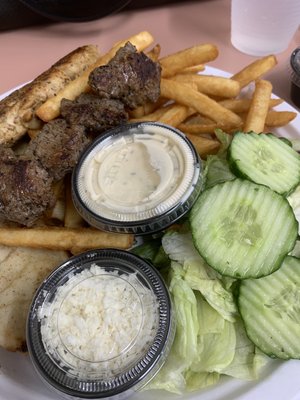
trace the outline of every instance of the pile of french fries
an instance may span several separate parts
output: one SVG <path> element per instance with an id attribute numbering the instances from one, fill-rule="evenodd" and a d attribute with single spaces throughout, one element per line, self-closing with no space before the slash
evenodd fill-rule
<path id="1" fill-rule="evenodd" d="M 277 60 L 273 54 L 257 60 L 230 77 L 207 75 L 205 71 L 206 64 L 215 60 L 218 56 L 218 48 L 212 44 L 199 44 L 164 57 L 160 57 L 161 49 L 160 44 L 154 44 L 154 37 L 146 30 L 115 44 L 78 78 L 70 82 L 55 96 L 50 98 L 36 110 L 36 114 L 43 122 L 48 122 L 60 115 L 60 103 L 63 98 L 73 100 L 82 93 L 89 90 L 88 81 L 89 74 L 94 68 L 108 63 L 114 56 L 119 48 L 123 46 L 129 41 L 140 51 L 144 51 L 150 58 L 161 64 L 161 95 L 158 101 L 130 111 L 130 122 L 145 121 L 159 121 L 173 126 L 185 133 L 203 158 L 218 151 L 220 144 L 215 135 L 215 130 L 219 128 L 229 133 L 239 130 L 259 132 L 269 131 L 275 127 L 286 125 L 296 117 L 296 113 L 287 111 L 277 111 L 273 109 L 283 101 L 272 95 L 272 84 L 261 77 L 277 65 Z M 0 228 L 0 244 L 12 246 L 22 246 L 69 250 L 74 254 L 87 249 L 104 247 L 129 248 L 134 242 L 133 236 L 102 232 L 88 226 L 77 213 L 72 203 L 69 177 L 59 184 L 57 191 L 57 203 L 43 226 L 32 228 Z M 249 87 L 249 83 L 254 87 L 251 95 L 247 97 L 241 96 L 244 88 Z"/>

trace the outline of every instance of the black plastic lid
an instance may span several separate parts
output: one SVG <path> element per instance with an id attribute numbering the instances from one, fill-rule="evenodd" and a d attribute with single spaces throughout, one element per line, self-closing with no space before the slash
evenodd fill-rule
<path id="1" fill-rule="evenodd" d="M 128 4 L 131 0 L 20 0 L 31 9 L 41 15 L 50 19 L 60 21 L 79 22 L 93 20 L 100 18 L 120 10 Z"/>

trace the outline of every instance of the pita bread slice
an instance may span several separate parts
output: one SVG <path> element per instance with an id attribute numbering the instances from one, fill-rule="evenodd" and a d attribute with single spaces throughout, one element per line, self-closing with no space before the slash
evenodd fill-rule
<path id="1" fill-rule="evenodd" d="M 0 246 L 0 346 L 10 351 L 26 351 L 26 333 L 25 333 L 27 314 L 35 292 L 42 282 L 56 266 L 58 266 L 68 258 L 68 253 L 63 251 L 54 251 L 42 249 L 16 248 Z"/>

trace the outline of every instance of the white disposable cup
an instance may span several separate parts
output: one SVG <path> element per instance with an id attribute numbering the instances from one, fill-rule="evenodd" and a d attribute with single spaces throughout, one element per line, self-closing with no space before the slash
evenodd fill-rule
<path id="1" fill-rule="evenodd" d="M 231 5 L 231 41 L 234 47 L 243 52 L 250 55 L 261 56 L 269 54 L 276 54 L 286 50 L 300 23 L 300 0 L 232 0 Z"/>

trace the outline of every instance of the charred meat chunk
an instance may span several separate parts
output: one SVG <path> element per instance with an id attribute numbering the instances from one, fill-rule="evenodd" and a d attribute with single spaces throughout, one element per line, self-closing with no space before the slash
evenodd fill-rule
<path id="1" fill-rule="evenodd" d="M 55 181 L 64 177 L 67 173 L 71 171 L 76 164 L 82 151 L 83 151 L 89 142 L 88 138 L 86 137 L 84 127 L 79 125 L 73 126 L 69 126 L 67 122 L 61 118 L 46 123 L 39 133 L 30 143 L 28 147 L 28 152 L 31 153 L 34 158 L 38 160 L 41 165 Z"/>
<path id="2" fill-rule="evenodd" d="M 34 223 L 46 210 L 54 205 L 55 199 L 52 189 L 52 179 L 36 160 L 16 157 L 10 149 L 8 151 L 1 149 L 0 154 L 0 215 L 6 219 L 27 226 L 32 226 Z"/>
<path id="3" fill-rule="evenodd" d="M 67 121 L 71 125 L 83 125 L 88 131 L 100 133 L 104 132 L 104 131 L 127 122 L 128 116 L 123 103 L 120 100 L 101 98 L 91 93 L 85 93 L 80 95 L 77 99 L 73 101 L 65 99 L 61 100 L 61 114 Z"/>
<path id="4" fill-rule="evenodd" d="M 135 48 L 129 41 L 125 46 L 119 49 L 116 54 L 108 64 L 98 67 L 92 71 L 89 77 L 89 84 L 96 94 L 104 98 L 108 98 L 119 99 L 127 106 L 132 109 L 149 102 L 154 102 L 158 100 L 160 93 L 160 80 L 161 68 L 159 64 L 153 61 L 142 52 L 137 52 Z"/>

